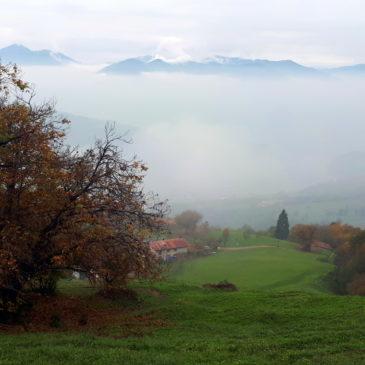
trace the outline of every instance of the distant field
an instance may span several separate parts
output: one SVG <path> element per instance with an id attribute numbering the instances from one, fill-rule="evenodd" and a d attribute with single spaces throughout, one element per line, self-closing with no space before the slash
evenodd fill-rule
<path id="1" fill-rule="evenodd" d="M 227 280 L 233 283 L 242 289 L 275 290 L 299 290 L 315 292 L 326 290 L 323 284 L 323 277 L 332 269 L 332 265 L 325 261 L 325 256 L 317 254 L 300 252 L 290 243 L 280 241 L 279 247 L 257 248 L 253 248 L 228 252 L 219 252 L 214 255 L 195 259 L 181 263 L 178 263 L 172 267 L 170 277 L 184 283 L 199 285 L 206 283 Z"/>
<path id="2" fill-rule="evenodd" d="M 264 245 L 266 244 L 277 245 L 279 241 L 276 238 L 268 236 L 252 234 L 253 235 L 245 236 L 241 230 L 235 230 L 231 229 L 229 235 L 229 237 L 225 245 L 225 246 L 230 247 L 250 246 L 255 245 Z M 215 230 L 210 233 L 210 237 L 218 241 L 222 238 L 222 230 Z"/>

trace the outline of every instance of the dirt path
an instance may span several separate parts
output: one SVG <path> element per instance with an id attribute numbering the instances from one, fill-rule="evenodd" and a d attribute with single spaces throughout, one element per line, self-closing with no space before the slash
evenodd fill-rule
<path id="1" fill-rule="evenodd" d="M 259 248 L 275 248 L 278 246 L 270 245 L 256 245 L 254 246 L 233 247 L 218 247 L 218 250 L 221 251 L 236 251 L 247 250 Z"/>

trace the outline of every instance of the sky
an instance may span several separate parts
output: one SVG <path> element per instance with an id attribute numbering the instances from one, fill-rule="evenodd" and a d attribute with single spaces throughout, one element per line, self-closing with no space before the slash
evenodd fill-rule
<path id="1" fill-rule="evenodd" d="M 290 59 L 309 66 L 328 67 L 359 63 L 365 63 L 365 24 L 364 20 L 365 4 L 362 0 L 161 0 L 26 0 L 1 0 L 0 48 L 13 43 L 19 43 L 34 49 L 49 49 L 62 52 L 84 63 L 92 64 L 109 63 L 130 57 L 148 54 L 156 55 L 172 60 L 198 59 L 218 54 L 248 58 Z"/>
<path id="2" fill-rule="evenodd" d="M 290 59 L 307 66 L 328 67 L 365 63 L 365 0 L 74 0 L 0 0 L 0 48 L 15 43 L 34 49 L 48 49 L 63 53 L 83 63 L 64 67 L 49 67 L 35 66 L 23 68 L 25 79 L 35 86 L 38 101 L 48 100 L 55 101 L 57 111 L 69 117 L 73 123 L 68 137 L 71 143 L 85 148 L 103 133 L 105 122 L 113 121 L 121 134 L 128 132 L 134 142 L 123 150 L 128 155 L 136 155 L 150 167 L 144 183 L 146 189 L 156 192 L 171 202 L 195 204 L 198 200 L 217 201 L 256 196 L 274 196 L 278 193 L 293 194 L 312 186 L 356 178 L 363 175 L 365 150 L 363 140 L 365 134 L 364 113 L 365 78 L 359 75 L 351 76 L 280 78 L 250 78 L 219 75 L 161 74 L 123 75 L 107 75 L 96 72 L 105 64 L 136 56 L 151 55 L 172 61 L 197 60 L 216 55 L 277 60 Z"/>

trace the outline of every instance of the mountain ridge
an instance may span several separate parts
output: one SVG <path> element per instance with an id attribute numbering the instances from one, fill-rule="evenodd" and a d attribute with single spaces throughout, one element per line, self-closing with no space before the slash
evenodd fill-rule
<path id="1" fill-rule="evenodd" d="M 103 68 L 100 72 L 110 74 L 139 74 L 147 72 L 178 72 L 194 74 L 252 74 L 256 75 L 275 74 L 306 74 L 316 75 L 320 72 L 313 68 L 301 65 L 291 60 L 286 60 L 274 61 L 263 59 L 257 59 L 253 60 L 234 57 L 217 56 L 200 61 L 169 62 L 160 58 L 154 58 L 151 56 L 144 56 L 142 57 L 130 58 L 114 63 Z"/>
<path id="2" fill-rule="evenodd" d="M 250 59 L 233 56 L 233 57 L 217 55 L 201 60 L 188 60 L 184 61 L 168 60 L 163 58 L 150 55 L 127 58 L 110 64 L 103 68 L 98 72 L 109 74 L 138 74 L 156 72 L 181 73 L 209 75 L 216 74 L 243 75 L 247 76 L 294 75 L 310 76 L 347 75 L 365 75 L 365 63 L 350 65 L 334 68 L 324 68 L 320 69 L 306 66 L 289 59 L 280 60 L 260 59 Z M 65 54 L 47 49 L 37 50 L 33 50 L 21 44 L 12 44 L 6 47 L 0 48 L 0 61 L 7 63 L 16 63 L 20 65 L 56 66 L 74 64 L 78 64 L 79 62 Z"/>
<path id="3" fill-rule="evenodd" d="M 38 50 L 32 50 L 20 44 L 13 44 L 6 47 L 0 49 L 0 60 L 7 63 L 16 63 L 22 65 L 33 65 L 56 66 L 70 64 L 75 64 L 78 62 L 63 53 L 58 52 L 54 52 L 50 50 L 46 49 Z"/>

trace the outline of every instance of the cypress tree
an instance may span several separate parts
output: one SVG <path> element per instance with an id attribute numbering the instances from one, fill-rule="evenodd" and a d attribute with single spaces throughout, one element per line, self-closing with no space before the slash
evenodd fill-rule
<path id="1" fill-rule="evenodd" d="M 278 219 L 275 232 L 275 237 L 278 239 L 283 240 L 287 240 L 289 235 L 289 225 L 288 216 L 285 210 L 285 208 L 280 214 L 278 218 Z"/>

